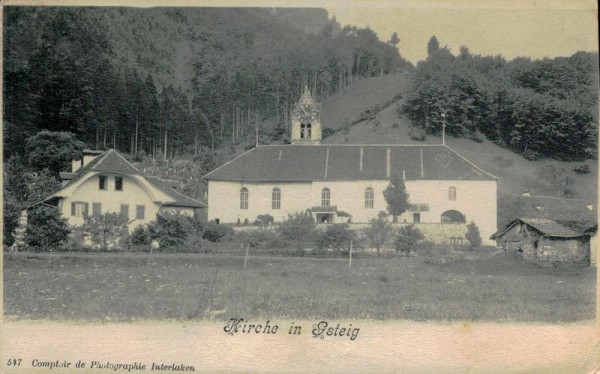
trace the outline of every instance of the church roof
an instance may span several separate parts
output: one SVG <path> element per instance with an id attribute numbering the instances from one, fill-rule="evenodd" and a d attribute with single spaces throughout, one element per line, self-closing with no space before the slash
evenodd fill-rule
<path id="1" fill-rule="evenodd" d="M 496 177 L 485 172 L 445 145 L 328 145 L 278 145 L 258 146 L 205 175 L 204 180 L 266 181 L 282 181 L 387 180 L 392 174 L 404 175 L 406 180 L 496 180 Z M 389 176 L 388 173 L 388 153 L 389 155 Z"/>

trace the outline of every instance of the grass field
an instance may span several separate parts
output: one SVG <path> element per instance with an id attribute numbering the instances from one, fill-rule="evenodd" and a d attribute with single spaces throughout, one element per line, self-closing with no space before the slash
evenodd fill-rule
<path id="1" fill-rule="evenodd" d="M 358 258 L 349 269 L 347 260 L 339 258 L 250 257 L 247 268 L 242 270 L 244 257 L 200 254 L 155 255 L 149 262 L 147 255 L 138 254 L 62 255 L 4 255 L 4 314 L 8 318 L 103 321 L 129 321 L 143 319 L 185 319 L 274 318 L 401 319 L 417 320 L 520 321 L 562 322 L 594 319 L 595 306 L 595 267 L 558 272 L 532 266 L 508 254 L 487 253 L 478 255 L 466 254 L 450 256 L 444 260 L 426 256 L 420 257 Z"/>

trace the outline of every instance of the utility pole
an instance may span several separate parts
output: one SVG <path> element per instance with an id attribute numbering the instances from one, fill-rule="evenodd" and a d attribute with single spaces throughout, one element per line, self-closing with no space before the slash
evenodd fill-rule
<path id="1" fill-rule="evenodd" d="M 442 145 L 445 145 L 445 132 L 446 124 L 445 117 L 446 117 L 445 113 L 443 113 L 441 114 L 443 121 L 442 128 Z"/>

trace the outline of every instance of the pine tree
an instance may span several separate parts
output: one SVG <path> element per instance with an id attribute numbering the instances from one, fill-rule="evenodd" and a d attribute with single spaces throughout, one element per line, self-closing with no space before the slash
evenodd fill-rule
<path id="1" fill-rule="evenodd" d="M 387 205 L 387 210 L 393 217 L 393 222 L 397 223 L 397 217 L 408 210 L 410 202 L 410 196 L 406 190 L 404 182 L 400 176 L 395 173 L 391 178 L 389 184 L 383 192 Z"/>

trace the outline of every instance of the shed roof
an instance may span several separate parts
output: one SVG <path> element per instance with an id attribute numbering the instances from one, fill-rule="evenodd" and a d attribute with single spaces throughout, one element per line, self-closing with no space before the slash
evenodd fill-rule
<path id="1" fill-rule="evenodd" d="M 258 146 L 214 170 L 203 177 L 208 180 L 273 181 L 360 180 L 384 180 L 395 174 L 404 175 L 406 180 L 496 180 L 495 176 L 485 172 L 448 147 L 443 145 L 278 145 Z M 388 154 L 389 158 L 389 176 L 388 173 Z"/>
<path id="2" fill-rule="evenodd" d="M 545 236 L 557 238 L 576 238 L 586 236 L 586 234 L 577 232 L 562 225 L 553 220 L 534 218 L 518 218 L 509 224 L 502 232 L 493 235 L 494 239 L 498 239 L 505 235 L 512 228 L 519 222 L 523 223 L 531 227 L 540 232 Z"/>

